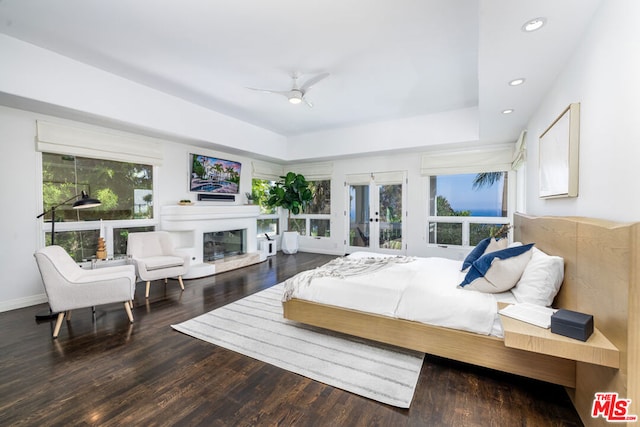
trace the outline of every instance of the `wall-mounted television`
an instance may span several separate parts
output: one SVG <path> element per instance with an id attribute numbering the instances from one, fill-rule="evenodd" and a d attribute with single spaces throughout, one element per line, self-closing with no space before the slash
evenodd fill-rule
<path id="1" fill-rule="evenodd" d="M 206 193 L 231 194 L 239 194 L 241 166 L 241 163 L 233 161 L 191 153 L 190 155 L 190 173 L 189 188 L 191 192 Z"/>

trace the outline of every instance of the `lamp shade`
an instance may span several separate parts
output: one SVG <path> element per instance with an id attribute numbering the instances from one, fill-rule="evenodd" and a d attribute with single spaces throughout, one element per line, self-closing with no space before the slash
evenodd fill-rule
<path id="1" fill-rule="evenodd" d="M 77 209 L 82 209 L 94 207 L 102 205 L 98 199 L 90 198 L 86 192 L 82 190 L 81 194 L 81 198 L 73 203 L 72 208 Z"/>

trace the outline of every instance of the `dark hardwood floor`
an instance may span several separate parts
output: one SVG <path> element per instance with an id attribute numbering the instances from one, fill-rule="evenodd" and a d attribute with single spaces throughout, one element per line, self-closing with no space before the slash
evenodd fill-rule
<path id="1" fill-rule="evenodd" d="M 34 316 L 45 309 L 45 305 L 0 313 L 0 426 L 104 425 L 187 426 L 269 425 L 324 426 L 354 425 L 373 426 L 574 426 L 582 425 L 564 390 L 560 387 L 433 357 L 426 357 L 411 408 L 407 410 L 387 406 L 314 381 L 176 332 L 169 326 L 186 320 L 278 283 L 298 272 L 327 262 L 332 256 L 299 253 L 294 255 L 277 255 L 260 264 L 206 278 L 185 281 L 185 291 L 181 293 L 177 281 L 153 282 L 150 299 L 145 301 L 143 283 L 138 284 L 134 311 L 135 323 L 129 324 L 121 304 L 99 306 L 93 323 L 90 309 L 75 310 L 71 322 L 65 322 L 57 340 L 51 338 L 53 322 L 36 323 Z"/>

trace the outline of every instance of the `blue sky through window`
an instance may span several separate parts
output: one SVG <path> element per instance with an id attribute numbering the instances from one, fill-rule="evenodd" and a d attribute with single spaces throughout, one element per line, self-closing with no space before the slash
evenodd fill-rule
<path id="1" fill-rule="evenodd" d="M 473 216 L 501 216 L 503 187 L 504 183 L 503 179 L 489 187 L 485 186 L 480 189 L 473 189 L 473 180 L 477 174 L 458 174 L 456 175 L 443 175 L 437 176 L 437 196 L 443 196 L 448 200 L 452 208 L 457 211 L 466 210 L 470 210 Z"/>

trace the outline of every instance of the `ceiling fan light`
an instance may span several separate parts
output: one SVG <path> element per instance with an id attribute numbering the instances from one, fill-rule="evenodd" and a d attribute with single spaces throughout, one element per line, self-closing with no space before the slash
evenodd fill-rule
<path id="1" fill-rule="evenodd" d="M 302 95 L 301 93 L 297 91 L 292 91 L 294 92 L 290 93 L 288 99 L 291 104 L 300 104 L 302 101 Z"/>

